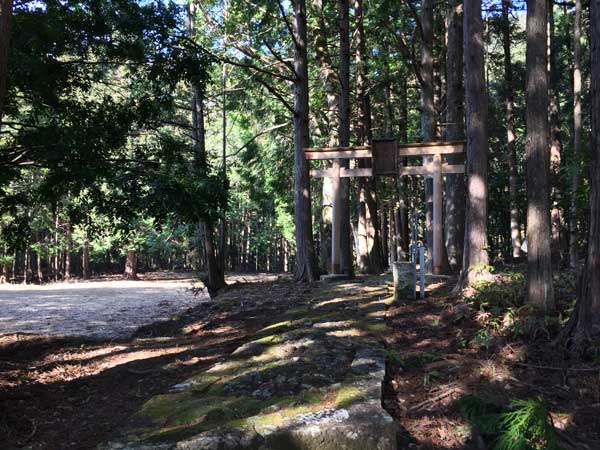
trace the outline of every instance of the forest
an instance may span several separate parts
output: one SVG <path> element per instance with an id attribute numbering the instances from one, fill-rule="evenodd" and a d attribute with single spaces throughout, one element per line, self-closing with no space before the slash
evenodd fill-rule
<path id="1" fill-rule="evenodd" d="M 600 278 L 600 0 L 405 0 L 188 0 L 184 1 L 94 0 L 0 0 L 0 284 L 10 286 L 79 283 L 108 276 L 136 280 L 153 273 L 194 274 L 215 301 L 227 303 L 237 283 L 228 282 L 230 276 L 286 279 L 300 297 L 326 278 L 369 285 L 374 276 L 385 286 L 395 265 L 414 260 L 422 246 L 431 306 L 454 337 L 461 349 L 472 344 L 487 358 L 502 353 L 491 342 L 529 346 L 533 359 L 518 364 L 556 369 L 548 353 L 562 356 L 559 373 L 599 374 Z M 544 427 L 553 401 L 542 391 L 539 403 L 504 398 L 509 416 L 491 432 L 473 419 L 482 436 L 507 431 L 476 448 L 521 449 L 600 448 L 600 426 L 588 417 L 598 412 L 586 403 L 587 444 L 569 437 L 568 430 L 559 432 L 560 445 Z M 535 435 L 535 424 L 516 432 L 509 422 L 528 408 L 542 417 L 538 439 L 510 440 L 509 433 Z M 386 343 L 388 377 L 407 369 L 402 338 Z M 464 417 L 488 417 L 491 406 L 464 395 L 457 401 Z M 387 327 L 411 327 L 423 319 L 415 312 L 391 319 L 388 306 Z M 394 147 L 393 166 L 380 166 L 375 155 L 385 145 Z M 597 385 L 582 379 L 582 397 L 600 395 Z M 269 295 L 240 282 L 251 298 Z M 17 433 L 8 440 L 21 449 L 25 445 Z M 475 337 L 461 339 L 461 322 Z M 419 359 L 418 370 L 436 363 Z"/>

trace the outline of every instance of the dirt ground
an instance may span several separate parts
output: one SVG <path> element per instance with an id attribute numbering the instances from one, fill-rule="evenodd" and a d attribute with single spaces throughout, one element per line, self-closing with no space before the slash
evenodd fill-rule
<path id="1" fill-rule="evenodd" d="M 90 450 L 135 423 L 135 412 L 150 398 L 185 380 L 230 353 L 242 343 L 245 336 L 254 332 L 271 316 L 278 298 L 292 299 L 307 293 L 286 278 L 276 285 L 277 276 L 246 275 L 229 278 L 228 282 L 237 283 L 218 297 L 218 301 L 197 302 L 194 306 L 167 320 L 140 327 L 131 339 L 97 339 L 14 334 L 0 337 L 0 449 L 63 450 Z M 270 298 L 264 301 L 267 291 Z"/>
<path id="2" fill-rule="evenodd" d="M 201 302 L 165 321 L 143 326 L 131 338 L 113 339 L 66 338 L 16 334 L 0 337 L 0 449 L 63 450 L 90 450 L 136 424 L 135 413 L 147 400 L 219 361 L 272 319 L 282 305 L 304 301 L 314 295 L 313 286 L 293 283 L 289 277 L 237 277 L 238 284 L 228 289 L 213 301 Z M 549 337 L 543 334 L 526 344 L 521 340 L 500 340 L 484 345 L 478 338 L 481 317 L 471 314 L 460 316 L 450 313 L 462 302 L 450 294 L 455 279 L 429 285 L 427 299 L 394 304 L 387 312 L 388 333 L 385 338 L 388 358 L 384 405 L 402 428 L 400 449 L 471 450 L 492 449 L 494 443 L 477 435 L 455 408 L 456 400 L 463 394 L 487 395 L 505 403 L 513 399 L 542 398 L 547 405 L 565 450 L 600 450 L 600 372 L 597 361 L 570 361 L 563 352 L 549 346 Z"/>
<path id="3" fill-rule="evenodd" d="M 76 336 L 96 338 L 111 338 L 115 339 L 130 337 L 138 327 L 151 322 L 168 319 L 174 315 L 208 299 L 204 294 L 194 295 L 190 289 L 195 281 L 189 274 L 165 273 L 153 273 L 141 276 L 140 281 L 127 281 L 114 277 L 109 277 L 83 282 L 61 283 L 52 283 L 41 285 L 0 285 L 0 335 L 20 333 L 41 334 L 55 336 Z"/>

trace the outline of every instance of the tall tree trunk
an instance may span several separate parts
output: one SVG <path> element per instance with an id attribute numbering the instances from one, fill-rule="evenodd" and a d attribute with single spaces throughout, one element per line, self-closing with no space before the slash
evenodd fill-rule
<path id="1" fill-rule="evenodd" d="M 227 111 L 226 107 L 227 97 L 226 91 L 227 83 L 227 69 L 224 62 L 222 65 L 222 162 L 221 175 L 224 189 L 228 190 L 227 165 Z M 226 210 L 224 209 L 220 219 L 220 225 L 219 248 L 218 256 L 219 270 L 224 274 L 227 269 L 227 219 Z"/>
<path id="2" fill-rule="evenodd" d="M 59 229 L 60 225 L 59 218 L 58 205 L 55 214 L 55 223 L 54 244 L 55 248 L 54 263 L 54 280 L 58 282 L 60 269 L 59 260 L 60 253 L 59 246 Z"/>
<path id="3" fill-rule="evenodd" d="M 410 183 L 410 179 L 401 177 L 397 177 L 397 184 L 399 216 L 396 226 L 399 231 L 397 239 L 397 245 L 400 244 L 402 251 L 405 255 L 398 255 L 398 257 L 405 260 L 408 258 L 410 242 L 409 207 L 409 200 L 408 195 Z M 405 74 L 400 77 L 399 120 L 399 138 L 401 142 L 408 143 L 408 86 Z M 402 164 L 406 166 L 408 158 L 404 158 Z"/>
<path id="4" fill-rule="evenodd" d="M 36 253 L 36 275 L 38 282 L 38 283 L 42 284 L 44 282 L 44 278 L 42 265 L 41 248 L 41 237 L 42 236 L 38 235 L 38 245 Z"/>
<path id="5" fill-rule="evenodd" d="M 380 273 L 384 267 L 378 212 L 375 180 L 371 178 L 359 178 L 358 213 L 359 218 L 358 229 L 359 245 L 357 249 L 358 254 L 359 270 L 364 273 Z M 370 96 L 366 71 L 366 36 L 364 26 L 364 12 L 362 0 L 355 0 L 355 16 L 357 31 L 356 60 L 357 98 L 358 96 L 359 113 L 357 131 L 357 143 L 364 145 L 372 143 L 372 126 Z M 359 167 L 368 167 L 369 163 L 362 158 L 358 163 Z"/>
<path id="6" fill-rule="evenodd" d="M 8 60 L 10 44 L 11 28 L 13 9 L 13 0 L 0 0 L 0 128 L 2 121 L 5 102 L 6 88 L 6 84 L 8 72 Z"/>
<path id="7" fill-rule="evenodd" d="M 204 109 L 203 100 L 200 94 L 200 90 L 192 84 L 191 87 L 191 95 L 192 123 L 193 129 L 192 133 L 194 152 L 194 163 L 192 169 L 193 175 L 200 178 L 206 175 L 205 171 L 206 153 L 204 117 Z M 212 224 L 200 222 L 197 226 L 197 232 L 203 245 L 207 264 L 207 275 L 204 280 L 207 289 L 211 295 L 215 293 L 226 285 L 223 271 L 219 264 L 214 243 L 214 229 Z M 189 6 L 188 15 L 188 30 L 191 39 L 195 39 L 195 3 L 192 1 Z"/>
<path id="8" fill-rule="evenodd" d="M 24 253 L 23 264 L 23 284 L 28 284 L 31 279 L 31 250 L 29 246 L 25 249 Z"/>
<path id="9" fill-rule="evenodd" d="M 457 287 L 461 288 L 471 285 L 479 279 L 488 275 L 489 256 L 487 250 L 488 243 L 487 234 L 488 190 L 487 186 L 489 145 L 487 124 L 488 108 L 484 66 L 483 27 L 481 12 L 481 0 L 471 0 L 464 3 L 464 40 L 466 79 L 465 85 L 466 97 L 467 161 L 467 197 L 465 231 L 465 243 L 463 261 L 463 271 Z"/>
<path id="10" fill-rule="evenodd" d="M 550 164 L 548 140 L 549 129 L 548 118 L 547 38 L 547 0 L 527 0 L 527 45 L 526 60 L 527 72 L 526 95 L 526 116 L 527 134 L 526 145 L 528 205 L 527 212 L 528 268 L 528 302 L 547 311 L 554 309 L 550 239 L 550 214 L 549 199 L 550 193 L 549 178 Z"/>
<path id="11" fill-rule="evenodd" d="M 319 66 L 318 75 L 325 89 L 327 105 L 326 120 L 323 133 L 328 136 L 327 145 L 333 148 L 337 143 L 337 138 L 332 131 L 333 124 L 336 120 L 336 112 L 338 108 L 338 98 L 336 86 L 336 76 L 333 70 L 330 58 L 327 39 L 327 24 L 325 20 L 325 13 L 322 0 L 314 0 L 313 5 L 317 16 L 316 21 L 317 25 L 314 31 L 315 40 L 314 45 L 316 58 Z M 331 271 L 332 239 L 333 199 L 333 178 L 327 177 L 322 179 L 321 207 L 320 222 L 319 226 L 320 236 L 319 248 L 320 252 L 320 270 L 325 273 Z"/>
<path id="12" fill-rule="evenodd" d="M 578 293 L 576 306 L 566 329 L 566 336 L 573 335 L 577 344 L 584 344 L 593 334 L 597 333 L 600 325 L 600 0 L 590 0 L 591 73 L 591 93 L 592 133 L 590 171 L 590 221 L 585 265 L 579 281 Z"/>
<path id="13" fill-rule="evenodd" d="M 350 45 L 349 0 L 338 0 L 340 54 L 339 79 L 340 86 L 338 108 L 338 138 L 340 146 L 345 147 L 350 145 Z M 350 205 L 349 198 L 350 190 L 349 179 L 345 178 L 340 181 L 340 188 L 341 230 L 341 272 L 349 277 L 354 275 L 352 252 L 352 244 L 350 218 Z M 342 167 L 349 167 L 348 160 L 342 161 Z"/>
<path id="14" fill-rule="evenodd" d="M 309 168 L 303 149 L 309 146 L 309 88 L 307 50 L 307 36 L 306 7 L 305 0 L 295 0 L 293 4 L 294 8 L 293 29 L 294 37 L 294 68 L 295 74 L 293 86 L 294 100 L 293 128 L 294 132 L 294 204 L 296 251 L 296 261 L 295 276 L 296 280 L 313 281 L 317 278 L 313 244 Z"/>
<path id="15" fill-rule="evenodd" d="M 136 250 L 130 250 L 127 252 L 125 264 L 124 278 L 130 280 L 138 280 L 137 269 L 137 264 L 138 256 Z"/>
<path id="16" fill-rule="evenodd" d="M 582 110 L 581 95 L 582 83 L 581 60 L 582 18 L 582 0 L 575 0 L 575 15 L 573 35 L 573 78 L 574 124 L 573 135 L 574 153 L 573 158 L 574 169 L 572 170 L 571 181 L 570 215 L 569 220 L 569 263 L 572 268 L 577 267 L 578 260 L 577 235 L 577 193 L 579 186 L 579 159 L 581 154 L 582 140 Z"/>
<path id="17" fill-rule="evenodd" d="M 422 35 L 421 36 L 421 63 L 420 67 L 421 81 L 421 138 L 422 142 L 427 142 L 435 140 L 436 127 L 434 97 L 433 70 L 433 38 L 434 4 L 433 0 L 423 0 L 421 3 L 421 11 L 420 18 Z M 430 252 L 433 248 L 433 178 L 425 178 L 426 226 L 427 231 L 426 236 L 427 246 Z"/>
<path id="18" fill-rule="evenodd" d="M 86 234 L 84 239 L 82 253 L 82 271 L 83 279 L 88 280 L 90 277 L 90 271 L 89 248 L 89 240 Z"/>
<path id="19" fill-rule="evenodd" d="M 507 157 L 509 168 L 509 195 L 512 256 L 513 260 L 518 260 L 521 256 L 521 243 L 519 211 L 517 203 L 518 179 L 518 174 L 515 145 L 516 135 L 514 121 L 514 88 L 511 51 L 510 20 L 510 0 L 502 0 L 502 38 L 504 53 L 504 75 L 505 105 L 507 144 Z"/>
<path id="20" fill-rule="evenodd" d="M 65 280 L 69 280 L 71 277 L 71 267 L 72 245 L 72 232 L 70 219 L 67 219 L 65 226 L 65 237 L 66 241 L 65 254 L 65 277 L 64 275 Z"/>
<path id="21" fill-rule="evenodd" d="M 548 62 L 547 60 L 550 93 L 549 100 L 550 151 L 551 185 L 551 248 L 552 254 L 556 259 L 560 259 L 563 253 L 561 236 L 563 235 L 563 212 L 560 207 L 560 173 L 562 146 L 560 114 L 560 100 L 559 96 L 560 82 L 560 74 L 556 67 L 556 59 L 557 47 L 555 35 L 555 29 L 553 9 L 554 4 L 554 0 L 548 0 L 547 50 Z"/>
<path id="22" fill-rule="evenodd" d="M 463 29 L 462 4 L 461 0 L 450 0 L 447 22 L 448 45 L 446 65 L 447 75 L 447 95 L 445 141 L 464 140 L 464 107 L 463 100 L 464 96 L 463 79 Z M 448 260 L 451 270 L 460 271 L 463 259 L 465 212 L 465 184 L 463 175 L 446 175 L 446 229 L 447 237 L 446 241 Z M 447 155 L 446 160 L 451 164 L 461 164 L 462 155 Z"/>

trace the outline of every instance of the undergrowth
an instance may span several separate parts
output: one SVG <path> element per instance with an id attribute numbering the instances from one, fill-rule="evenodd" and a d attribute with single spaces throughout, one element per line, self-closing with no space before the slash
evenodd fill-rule
<path id="1" fill-rule="evenodd" d="M 457 399 L 456 406 L 458 410 L 472 425 L 480 433 L 493 439 L 495 443 L 494 450 L 562 450 L 559 444 L 557 433 L 545 404 L 541 399 L 513 400 L 507 407 L 503 407 L 491 400 L 473 395 L 467 395 Z"/>

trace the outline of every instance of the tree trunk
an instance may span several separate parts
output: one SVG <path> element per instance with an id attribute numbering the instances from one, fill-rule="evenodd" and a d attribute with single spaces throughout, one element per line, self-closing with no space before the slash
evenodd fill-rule
<path id="1" fill-rule="evenodd" d="M 464 96 L 463 79 L 463 33 L 462 2 L 458 0 L 451 0 L 448 12 L 448 44 L 446 65 L 447 75 L 447 95 L 445 141 L 464 140 L 464 109 L 463 100 Z M 446 241 L 448 261 L 452 271 L 460 271 L 463 259 L 465 212 L 465 189 L 464 174 L 446 175 Z M 463 156 L 459 155 L 446 155 L 446 161 L 450 164 L 461 164 Z"/>
<path id="2" fill-rule="evenodd" d="M 306 7 L 305 0 L 295 0 L 294 5 L 293 31 L 294 35 L 294 68 L 295 74 L 293 86 L 294 100 L 293 128 L 294 132 L 294 204 L 296 251 L 296 257 L 295 280 L 314 281 L 318 275 L 316 270 L 313 245 L 309 167 L 303 149 L 309 146 L 309 88 L 307 50 L 307 36 Z"/>
<path id="3" fill-rule="evenodd" d="M 84 239 L 82 253 L 82 274 L 84 279 L 86 280 L 90 278 L 90 272 L 89 249 L 89 240 L 87 236 Z"/>
<path id="4" fill-rule="evenodd" d="M 2 121 L 5 102 L 6 88 L 6 84 L 8 72 L 8 60 L 10 44 L 11 28 L 13 9 L 13 0 L 0 0 L 0 128 Z"/>
<path id="5" fill-rule="evenodd" d="M 528 205 L 527 212 L 528 268 L 528 302 L 547 311 L 554 309 L 550 240 L 549 175 L 550 168 L 548 138 L 549 131 L 548 120 L 547 36 L 547 0 L 527 0 L 527 45 L 526 60 L 527 72 L 526 95 L 526 118 L 527 134 L 526 145 Z"/>
<path id="6" fill-rule="evenodd" d="M 71 269 L 72 237 L 72 233 L 70 220 L 69 218 L 65 224 L 65 236 L 66 240 L 65 257 L 65 274 L 64 276 L 65 280 L 69 280 L 71 277 Z"/>
<path id="7" fill-rule="evenodd" d="M 227 160 L 226 156 L 227 150 L 227 111 L 226 107 L 227 97 L 226 91 L 227 83 L 227 70 L 226 65 L 224 62 L 222 65 L 222 146 L 222 164 L 221 173 L 224 191 L 227 191 L 228 187 L 227 168 Z M 227 269 L 226 265 L 227 263 L 227 219 L 226 210 L 224 209 L 220 219 L 220 229 L 219 242 L 218 263 L 220 272 L 224 274 Z M 225 1 L 225 16 L 226 14 L 227 3 Z"/>
<path id="8" fill-rule="evenodd" d="M 572 170 L 571 181 L 570 215 L 569 222 L 569 263 L 572 268 L 577 267 L 578 259 L 577 236 L 577 193 L 579 185 L 579 159 L 581 154 L 582 138 L 582 106 L 581 97 L 582 83 L 581 60 L 582 18 L 582 0 L 575 0 L 575 15 L 573 35 L 574 35 L 573 46 L 573 84 L 574 118 L 573 141 L 574 146 L 573 151 L 573 159 L 574 169 Z"/>
<path id="9" fill-rule="evenodd" d="M 506 127 L 507 141 L 507 157 L 509 168 L 509 192 L 510 214 L 511 241 L 513 262 L 521 257 L 521 243 L 519 211 L 517 203 L 518 179 L 518 173 L 515 146 L 515 142 L 516 138 L 514 120 L 514 89 L 511 52 L 510 19 L 510 0 L 502 0 L 502 37 L 504 53 L 504 78 L 505 100 Z"/>
<path id="10" fill-rule="evenodd" d="M 381 273 L 384 267 L 378 215 L 375 180 L 371 178 L 362 178 L 358 180 L 359 191 L 358 200 L 358 244 L 357 251 L 359 270 L 363 273 Z M 370 96 L 368 90 L 366 72 L 366 36 L 364 28 L 364 13 L 362 0 L 355 0 L 355 14 L 357 30 L 356 61 L 357 94 L 359 109 L 357 132 L 357 140 L 360 145 L 372 144 L 372 129 Z M 362 159 L 357 162 L 359 167 L 368 167 L 370 163 Z"/>
<path id="11" fill-rule="evenodd" d="M 41 250 L 41 244 L 40 246 L 36 252 L 36 275 L 37 277 L 38 283 L 42 284 L 44 282 L 44 278 L 42 265 Z M 38 244 L 40 244 L 41 239 L 38 239 Z"/>
<path id="12" fill-rule="evenodd" d="M 560 207 L 561 200 L 560 183 L 560 173 L 562 146 L 560 114 L 560 101 L 559 97 L 560 81 L 560 74 L 556 68 L 556 59 L 557 47 L 555 36 L 555 30 L 553 10 L 554 0 L 548 0 L 547 50 L 548 60 L 548 77 L 550 83 L 549 112 L 550 140 L 551 195 L 551 246 L 552 254 L 555 259 L 560 259 L 562 255 L 562 242 L 561 237 L 563 234 L 562 226 L 564 214 Z"/>
<path id="13" fill-rule="evenodd" d="M 192 170 L 194 176 L 199 177 L 205 176 L 204 170 L 206 158 L 204 115 L 204 109 L 203 100 L 200 95 L 200 90 L 192 84 L 191 89 L 191 98 L 192 120 L 193 129 L 192 133 L 194 152 L 194 164 Z M 212 295 L 222 288 L 226 286 L 223 270 L 219 265 L 214 245 L 214 230 L 212 224 L 208 224 L 200 222 L 197 227 L 200 238 L 204 248 L 207 265 L 207 275 L 204 281 L 208 291 Z M 193 40 L 194 37 L 194 28 L 195 6 L 195 2 L 190 2 L 188 13 L 189 14 L 188 29 L 190 35 Z"/>
<path id="14" fill-rule="evenodd" d="M 421 3 L 421 12 L 420 19 L 422 28 L 421 59 L 421 138 L 422 142 L 434 141 L 436 129 L 434 97 L 433 70 L 433 36 L 434 4 L 433 0 L 423 0 Z M 433 178 L 425 178 L 426 225 L 426 236 L 427 246 L 430 252 L 433 248 Z M 431 156 L 427 160 L 432 161 Z"/>
<path id="15" fill-rule="evenodd" d="M 340 146 L 345 147 L 350 145 L 350 47 L 349 0 L 338 0 L 340 54 L 339 79 L 340 86 L 338 108 L 338 138 Z M 340 193 L 341 225 L 340 229 L 341 239 L 341 273 L 351 277 L 354 275 L 352 252 L 352 244 L 350 218 L 350 203 L 349 199 L 350 187 L 348 178 L 341 178 L 340 183 Z M 347 159 L 341 162 L 341 167 L 349 167 Z"/>
<path id="16" fill-rule="evenodd" d="M 398 199 L 399 215 L 396 227 L 399 231 L 397 241 L 401 247 L 404 255 L 398 254 L 398 259 L 406 260 L 409 253 L 410 237 L 408 188 L 410 184 L 409 178 L 397 177 L 397 185 L 396 190 L 398 193 Z M 399 137 L 401 142 L 408 143 L 408 88 L 407 81 L 405 76 L 401 76 L 399 81 L 400 85 Z M 402 165 L 407 166 L 407 158 L 404 158 Z"/>
<path id="17" fill-rule="evenodd" d="M 467 195 L 465 233 L 465 244 L 463 260 L 463 271 L 457 287 L 461 288 L 471 285 L 479 279 L 488 275 L 489 256 L 487 250 L 488 242 L 487 238 L 488 196 L 487 178 L 488 172 L 488 154 L 489 150 L 487 122 L 487 97 L 484 68 L 483 29 L 480 0 L 465 1 L 464 8 L 464 39 L 466 80 L 465 84 L 466 98 L 467 158 Z"/>
<path id="18" fill-rule="evenodd" d="M 125 264 L 124 278 L 130 280 L 138 280 L 137 269 L 137 262 L 138 256 L 136 250 L 130 250 L 127 252 Z"/>
<path id="19" fill-rule="evenodd" d="M 59 245 L 59 225 L 60 227 L 59 217 L 58 206 L 55 213 L 55 225 L 54 242 L 55 246 L 54 265 L 54 280 L 58 282 L 60 269 L 59 258 L 60 254 Z"/>
<path id="20" fill-rule="evenodd" d="M 574 336 L 575 342 L 585 349 L 583 345 L 592 335 L 597 333 L 600 325 L 600 0 L 590 0 L 591 72 L 591 93 L 592 133 L 590 171 L 590 222 L 585 265 L 579 283 L 577 301 L 574 311 L 565 331 L 567 336 Z"/>

